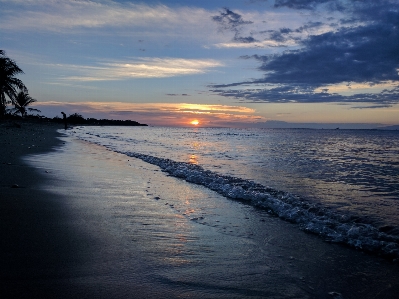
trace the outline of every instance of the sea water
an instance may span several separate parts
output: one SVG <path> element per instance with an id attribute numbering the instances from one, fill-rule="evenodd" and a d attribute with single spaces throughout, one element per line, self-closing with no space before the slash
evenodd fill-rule
<path id="1" fill-rule="evenodd" d="M 317 235 L 330 242 L 343 243 L 356 248 L 396 258 L 399 256 L 399 132 L 379 130 L 331 130 L 197 128 L 141 127 L 87 127 L 74 127 L 70 134 L 80 139 L 104 146 L 111 150 L 158 166 L 169 175 L 181 178 L 191 183 L 202 185 L 223 195 L 227 200 L 236 199 L 261 208 L 283 219 L 297 224 L 300 229 Z"/>

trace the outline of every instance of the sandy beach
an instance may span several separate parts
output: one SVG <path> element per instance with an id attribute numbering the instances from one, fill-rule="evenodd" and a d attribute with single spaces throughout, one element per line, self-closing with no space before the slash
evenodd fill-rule
<path id="1" fill-rule="evenodd" d="M 397 263 L 334 244 L 330 244 L 258 209 L 223 197 L 205 188 L 168 176 L 153 165 L 107 150 L 103 147 L 76 140 L 57 132 L 58 127 L 53 125 L 23 123 L 21 128 L 6 123 L 0 126 L 1 145 L 0 198 L 1 239 L 0 292 L 2 298 L 246 298 L 396 298 L 399 293 L 399 268 Z"/>
<path id="2" fill-rule="evenodd" d="M 43 283 L 47 280 L 52 280 L 63 275 L 63 270 L 68 262 L 69 253 L 68 238 L 68 229 L 59 222 L 63 216 L 63 212 L 58 204 L 53 201 L 51 196 L 37 187 L 45 180 L 45 173 L 40 172 L 24 163 L 21 158 L 26 155 L 47 152 L 60 145 L 61 141 L 55 137 L 61 135 L 56 132 L 58 126 L 50 124 L 19 123 L 20 128 L 13 123 L 3 123 L 0 128 L 1 143 L 0 180 L 0 211 L 1 225 L 0 229 L 1 247 L 1 282 L 0 291 L 3 298 L 32 298 L 34 294 L 48 298 L 59 292 L 56 285 L 51 283 Z"/>

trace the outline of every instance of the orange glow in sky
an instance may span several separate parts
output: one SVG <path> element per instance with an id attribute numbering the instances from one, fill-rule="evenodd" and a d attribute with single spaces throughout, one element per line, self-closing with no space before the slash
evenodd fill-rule
<path id="1" fill-rule="evenodd" d="M 267 120 L 258 114 L 254 109 L 243 106 L 199 104 L 175 103 L 136 103 L 114 102 L 60 102 L 52 101 L 50 102 L 39 102 L 34 104 L 43 112 L 51 116 L 59 115 L 61 110 L 68 114 L 78 113 L 87 118 L 95 118 L 100 119 L 104 118 L 113 119 L 129 119 L 153 126 L 168 126 L 195 127 L 199 126 L 204 127 L 215 127 L 238 126 L 241 124 L 249 124 Z"/>

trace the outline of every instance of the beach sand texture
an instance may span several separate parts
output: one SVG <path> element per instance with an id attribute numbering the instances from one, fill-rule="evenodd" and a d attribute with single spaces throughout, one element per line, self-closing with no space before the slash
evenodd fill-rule
<path id="1" fill-rule="evenodd" d="M 399 269 L 397 264 L 335 244 L 329 244 L 299 230 L 294 226 L 253 207 L 223 197 L 205 188 L 168 176 L 153 165 L 107 150 L 103 147 L 75 140 L 56 132 L 57 127 L 37 124 L 23 124 L 22 128 L 1 126 L 0 197 L 0 255 L 0 290 L 1 298 L 319 298 L 397 298 L 399 291 Z"/>

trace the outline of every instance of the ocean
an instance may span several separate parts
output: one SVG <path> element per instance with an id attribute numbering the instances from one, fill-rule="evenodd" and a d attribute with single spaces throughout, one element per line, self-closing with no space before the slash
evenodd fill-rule
<path id="1" fill-rule="evenodd" d="M 380 130 L 325 130 L 291 129 L 247 129 L 213 128 L 129 127 L 111 127 L 81 126 L 68 131 L 69 136 L 103 146 L 111 151 L 155 165 L 166 174 L 209 189 L 221 194 L 227 202 L 233 200 L 258 208 L 289 222 L 296 224 L 298 229 L 318 236 L 327 242 L 344 244 L 357 249 L 378 254 L 390 258 L 399 258 L 399 132 Z M 202 214 L 192 216 L 193 220 L 200 221 L 205 218 Z"/>

